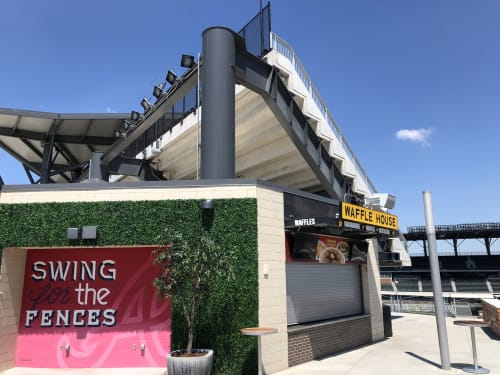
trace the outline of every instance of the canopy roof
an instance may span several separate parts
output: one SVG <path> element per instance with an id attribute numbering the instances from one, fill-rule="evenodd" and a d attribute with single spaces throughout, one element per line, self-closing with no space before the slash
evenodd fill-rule
<path id="1" fill-rule="evenodd" d="M 71 172 L 76 170 L 89 161 L 94 151 L 107 151 L 115 140 L 115 130 L 120 129 L 124 119 L 129 118 L 129 114 L 118 113 L 66 114 L 0 108 L 0 147 L 20 162 L 27 171 L 37 173 L 40 177 L 44 158 L 44 145 L 53 142 L 53 150 L 50 160 L 53 172 L 49 179 L 53 182 L 69 182 L 73 181 Z"/>

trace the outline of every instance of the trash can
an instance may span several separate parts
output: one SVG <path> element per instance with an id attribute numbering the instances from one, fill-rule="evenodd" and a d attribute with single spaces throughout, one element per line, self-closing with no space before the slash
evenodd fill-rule
<path id="1" fill-rule="evenodd" d="M 383 320 L 384 330 L 384 334 L 385 338 L 392 337 L 393 334 L 392 329 L 391 310 L 391 306 L 387 304 L 385 304 L 381 307 L 383 307 Z"/>

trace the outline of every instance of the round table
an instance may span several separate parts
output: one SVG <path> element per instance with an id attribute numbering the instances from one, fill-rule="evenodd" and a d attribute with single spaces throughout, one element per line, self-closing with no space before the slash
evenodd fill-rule
<path id="1" fill-rule="evenodd" d="M 461 326 L 470 327 L 472 346 L 473 354 L 474 366 L 467 366 L 463 368 L 463 371 L 471 373 L 480 374 L 486 374 L 490 372 L 490 370 L 479 366 L 478 364 L 474 328 L 488 327 L 490 325 L 488 322 L 477 320 L 457 320 L 453 322 L 454 325 Z"/>
<path id="2" fill-rule="evenodd" d="M 275 328 L 261 327 L 251 327 L 247 328 L 244 328 L 240 330 L 241 334 L 246 335 L 253 336 L 257 336 L 258 338 L 258 375 L 262 375 L 263 373 L 262 363 L 261 346 L 261 336 L 265 335 L 274 334 L 278 332 L 279 331 Z"/>

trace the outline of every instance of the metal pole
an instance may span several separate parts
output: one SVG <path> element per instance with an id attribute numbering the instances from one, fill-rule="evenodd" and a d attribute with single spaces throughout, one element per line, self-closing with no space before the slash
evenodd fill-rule
<path id="1" fill-rule="evenodd" d="M 451 370 L 447 333 L 444 308 L 443 303 L 442 290 L 437 252 L 435 229 L 432 209 L 431 192 L 425 190 L 423 193 L 424 208 L 426 225 L 426 232 L 429 248 L 429 257 L 433 290 L 435 309 L 441 360 L 441 368 L 444 370 Z"/>
<path id="2" fill-rule="evenodd" d="M 197 85 L 196 89 L 197 97 L 197 126 L 197 165 L 196 167 L 197 171 L 197 175 L 196 179 L 199 180 L 200 178 L 200 138 L 201 120 L 200 113 L 201 109 L 200 104 L 201 100 L 200 96 L 201 92 L 200 87 L 200 80 L 201 58 L 200 60 L 201 55 L 202 54 L 198 53 L 198 58 L 197 81 Z"/>
<path id="3" fill-rule="evenodd" d="M 474 327 L 471 326 L 470 328 L 472 345 L 473 353 L 474 369 L 477 374 L 478 366 L 477 355 L 476 346 L 475 335 L 474 331 Z"/>
<path id="4" fill-rule="evenodd" d="M 262 0 L 260 0 L 259 6 L 260 8 L 260 57 L 263 57 L 264 53 L 264 32 L 263 21 L 263 17 Z"/>
<path id="5" fill-rule="evenodd" d="M 263 375 L 262 366 L 262 362 L 261 341 L 261 337 L 259 334 L 258 339 L 258 375 Z"/>

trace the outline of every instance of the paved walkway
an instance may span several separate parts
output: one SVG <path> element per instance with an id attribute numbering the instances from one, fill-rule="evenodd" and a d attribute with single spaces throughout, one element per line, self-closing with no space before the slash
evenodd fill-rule
<path id="1" fill-rule="evenodd" d="M 462 366 L 473 364 L 470 334 L 469 328 L 452 325 L 455 319 L 446 318 L 451 363 L 452 367 L 450 371 L 440 370 L 440 357 L 435 316 L 431 316 L 411 314 L 393 314 L 393 337 L 386 340 L 322 359 L 309 362 L 272 375 L 412 375 L 439 374 L 466 374 L 461 370 Z M 14 368 L 0 373 L 4 375 L 66 375 L 71 374 L 100 375 L 165 375 L 167 371 L 163 368 L 131 369 L 48 369 Z M 491 374 L 500 374 L 500 338 L 488 336 L 487 331 L 480 329 L 475 329 L 479 364 L 491 370 Z"/>
<path id="2" fill-rule="evenodd" d="M 446 318 L 451 366 L 449 371 L 442 370 L 437 332 L 436 320 L 434 316 L 411 314 L 393 314 L 392 324 L 393 328 L 393 337 L 383 341 L 322 359 L 310 362 L 279 372 L 273 375 L 412 375 L 437 374 L 467 374 L 461 370 L 466 365 L 473 365 L 470 328 L 452 325 L 455 319 Z M 475 332 L 478 355 L 478 362 L 480 366 L 490 369 L 490 373 L 500 375 L 500 337 L 491 337 L 482 329 L 475 328 Z"/>

